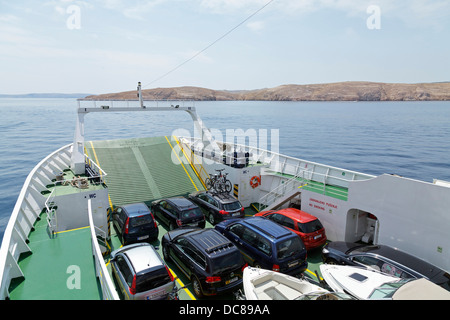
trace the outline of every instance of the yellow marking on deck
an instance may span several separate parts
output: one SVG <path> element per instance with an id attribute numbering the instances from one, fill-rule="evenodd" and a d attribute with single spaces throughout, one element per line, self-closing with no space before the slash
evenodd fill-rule
<path id="1" fill-rule="evenodd" d="M 205 190 L 207 189 L 206 186 L 203 181 L 200 175 L 200 174 L 195 167 L 195 166 L 186 154 L 183 148 L 180 144 L 179 141 L 176 136 L 173 136 L 177 144 L 180 148 L 188 162 L 190 163 L 191 167 L 194 171 L 199 179 L 201 183 L 205 189 Z"/>
<path id="2" fill-rule="evenodd" d="M 196 300 L 196 299 L 192 294 L 187 288 L 183 288 L 186 286 L 184 284 L 175 273 L 172 269 L 168 268 L 170 272 L 171 272 L 173 276 L 176 280 L 177 282 L 180 286 L 188 295 L 192 300 Z"/>
<path id="3" fill-rule="evenodd" d="M 73 229 L 67 230 L 56 232 L 56 234 L 59 234 L 68 232 L 80 230 L 88 228 L 90 228 L 90 226 L 85 226 L 87 227 L 82 227 Z"/>
<path id="4" fill-rule="evenodd" d="M 168 138 L 167 137 L 166 135 L 165 137 L 166 139 L 173 152 L 176 156 L 186 173 L 196 190 L 197 191 L 199 190 L 192 179 L 187 170 L 183 164 L 181 160 L 178 156 L 171 144 Z"/>
<path id="5" fill-rule="evenodd" d="M 100 166 L 96 152 L 92 141 L 90 141 L 91 147 L 95 158 L 96 164 L 97 164 L 99 168 Z M 108 194 L 108 198 L 111 209 L 114 209 L 109 193 Z"/>

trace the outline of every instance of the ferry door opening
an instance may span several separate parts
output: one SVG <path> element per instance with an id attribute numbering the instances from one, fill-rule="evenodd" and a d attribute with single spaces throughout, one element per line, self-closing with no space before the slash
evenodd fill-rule
<path id="1" fill-rule="evenodd" d="M 345 241 L 350 242 L 356 242 L 360 241 L 366 243 L 372 243 L 376 244 L 378 241 L 379 221 L 376 216 L 368 212 L 362 210 L 356 209 L 352 209 L 348 211 L 347 217 L 345 237 Z"/>

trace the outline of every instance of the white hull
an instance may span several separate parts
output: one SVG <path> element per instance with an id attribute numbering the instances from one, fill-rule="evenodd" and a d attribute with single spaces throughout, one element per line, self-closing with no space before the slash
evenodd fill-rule
<path id="1" fill-rule="evenodd" d="M 277 272 L 268 270 L 250 267 L 244 268 L 243 279 L 243 286 L 245 295 L 247 300 L 296 300 L 300 298 L 304 295 L 313 293 L 319 295 L 325 294 L 330 292 L 305 280 L 300 279 Z"/>
<path id="2" fill-rule="evenodd" d="M 399 279 L 382 273 L 357 267 L 334 265 L 322 264 L 320 268 L 322 276 L 327 283 L 335 292 L 346 293 L 350 294 L 358 299 L 364 300 L 368 299 L 374 288 L 381 286 L 383 283 L 400 281 Z"/>

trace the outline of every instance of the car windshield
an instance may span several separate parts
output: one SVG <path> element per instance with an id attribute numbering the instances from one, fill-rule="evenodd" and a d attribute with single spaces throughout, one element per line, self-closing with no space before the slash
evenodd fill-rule
<path id="1" fill-rule="evenodd" d="M 157 288 L 171 282 L 167 269 L 163 266 L 150 270 L 146 273 L 137 277 L 136 282 L 136 292 L 143 292 Z"/>
<path id="2" fill-rule="evenodd" d="M 240 210 L 242 206 L 241 205 L 239 201 L 237 201 L 235 202 L 223 204 L 224 208 L 225 211 L 229 211 Z"/>
<path id="3" fill-rule="evenodd" d="M 375 288 L 371 294 L 370 293 L 369 299 L 373 300 L 384 299 L 390 299 L 399 288 L 408 282 L 410 281 L 408 280 L 400 280 L 402 281 L 384 283 L 384 284 L 379 287 Z"/>
<path id="4" fill-rule="evenodd" d="M 212 274 L 217 274 L 224 271 L 228 270 L 232 270 L 237 268 L 243 265 L 244 263 L 241 252 L 237 250 L 229 251 L 229 254 L 225 255 L 219 255 L 213 254 L 211 258 L 211 270 L 210 270 Z"/>
<path id="5" fill-rule="evenodd" d="M 311 233 L 319 230 L 323 228 L 322 224 L 321 223 L 318 219 L 305 223 L 298 223 L 299 231 L 305 233 Z"/>
<path id="6" fill-rule="evenodd" d="M 193 208 L 183 211 L 180 213 L 181 217 L 179 218 L 183 219 L 192 218 L 198 217 L 203 215 L 201 209 L 197 208 Z"/>
<path id="7" fill-rule="evenodd" d="M 150 214 L 146 215 L 144 215 L 136 217 L 131 218 L 130 221 L 130 226 L 132 227 L 136 227 L 152 223 L 153 221 L 153 220 Z"/>
<path id="8" fill-rule="evenodd" d="M 303 243 L 298 236 L 295 236 L 277 244 L 277 258 L 279 259 L 283 259 L 291 256 L 294 255 L 299 252 L 305 250 L 304 244 Z"/>

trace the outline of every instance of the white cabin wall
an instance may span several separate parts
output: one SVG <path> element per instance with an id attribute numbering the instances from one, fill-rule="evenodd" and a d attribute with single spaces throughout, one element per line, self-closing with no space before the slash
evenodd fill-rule
<path id="1" fill-rule="evenodd" d="M 321 222 L 325 229 L 327 237 L 330 241 L 337 241 L 345 239 L 345 234 L 346 218 L 348 209 L 348 205 L 346 201 L 333 198 L 312 191 L 302 190 L 301 199 L 301 210 L 313 215 L 317 217 Z"/>
<path id="2" fill-rule="evenodd" d="M 93 219 L 95 226 L 107 233 L 108 232 L 107 215 L 107 210 L 109 206 L 108 195 L 108 190 L 107 188 L 99 190 L 90 190 L 82 191 L 65 195 L 56 195 L 54 201 L 55 205 L 59 208 L 56 210 L 57 218 L 58 232 L 79 228 L 85 227 L 89 225 L 88 214 L 88 200 L 91 198 L 93 215 Z"/>
<path id="3" fill-rule="evenodd" d="M 260 176 L 261 166 L 252 166 L 241 168 L 236 168 L 226 165 L 222 163 L 215 162 L 209 159 L 202 158 L 203 160 L 202 165 L 205 170 L 210 174 L 215 174 L 217 169 L 225 169 L 222 173 L 228 173 L 227 178 L 231 181 L 232 185 L 238 184 L 238 198 L 243 206 L 246 207 L 250 206 L 250 204 L 258 201 L 260 197 L 260 190 L 261 186 L 254 188 L 250 187 L 250 179 L 254 176 Z M 233 194 L 233 189 L 230 193 Z"/>
<path id="4" fill-rule="evenodd" d="M 391 175 L 383 175 L 373 179 L 351 183 L 349 188 L 348 201 L 351 207 L 370 212 L 378 218 L 379 225 L 378 236 L 378 243 L 392 246 L 417 256 L 450 272 L 450 233 L 448 229 L 450 222 L 450 188 L 410 179 Z"/>

